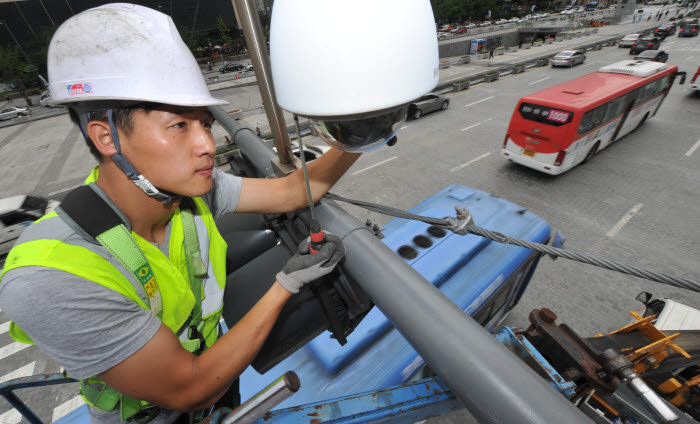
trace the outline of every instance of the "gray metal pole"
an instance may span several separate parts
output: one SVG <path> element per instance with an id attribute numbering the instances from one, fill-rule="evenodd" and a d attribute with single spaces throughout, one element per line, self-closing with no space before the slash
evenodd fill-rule
<path id="1" fill-rule="evenodd" d="M 219 106 L 210 106 L 209 108 L 217 122 L 219 122 L 229 134 L 233 143 L 237 145 L 245 157 L 266 177 L 274 177 L 275 175 L 271 161 L 272 153 L 257 136 L 254 131 L 247 127 L 238 124 L 236 120 L 227 114 L 224 109 Z"/>
<path id="2" fill-rule="evenodd" d="M 55 23 L 52 18 L 45 6 L 42 0 L 38 0 L 46 14 L 50 21 L 52 25 L 52 26 L 56 27 Z"/>
<path id="3" fill-rule="evenodd" d="M 357 221 L 333 202 L 323 201 L 316 210 L 321 226 L 341 237 L 346 249 L 344 269 L 354 279 L 434 371 L 438 374 L 455 395 L 481 424 L 499 423 L 538 424 L 548 423 L 585 424 L 592 423 L 587 417 L 451 301 Z"/>
<path id="4" fill-rule="evenodd" d="M 19 6 L 19 2 L 14 2 L 20 15 L 29 29 L 32 33 L 33 34 L 35 34 L 35 32 Z"/>
<path id="5" fill-rule="evenodd" d="M 258 86 L 262 97 L 263 103 L 277 151 L 279 163 L 286 165 L 295 163 L 291 148 L 291 143 L 281 107 L 278 105 L 272 80 L 270 61 L 265 38 L 262 31 L 257 11 L 253 0 L 232 0 L 235 13 L 239 24 L 242 28 L 252 63 L 254 67 Z"/>

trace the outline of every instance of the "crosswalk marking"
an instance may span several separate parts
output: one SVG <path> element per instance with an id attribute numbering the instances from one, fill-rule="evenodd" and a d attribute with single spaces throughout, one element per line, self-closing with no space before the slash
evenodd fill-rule
<path id="1" fill-rule="evenodd" d="M 0 415 L 0 424 L 16 424 L 20 422 L 22 418 L 22 416 L 16 409 L 12 409 Z"/>
<path id="2" fill-rule="evenodd" d="M 2 324 L 0 324 L 0 334 L 3 334 L 9 331 L 10 321 L 7 322 Z"/>
<path id="3" fill-rule="evenodd" d="M 9 356 L 26 348 L 32 345 L 24 343 L 14 342 L 10 344 L 1 348 L 0 349 L 0 360 L 4 359 Z"/>
<path id="4" fill-rule="evenodd" d="M 79 407 L 84 404 L 83 398 L 79 395 L 64 403 L 55 408 L 53 412 L 52 423 L 59 419 L 71 412 Z"/>
<path id="5" fill-rule="evenodd" d="M 25 377 L 33 375 L 34 369 L 36 362 L 31 363 L 26 365 L 1 377 L 0 378 L 0 384 L 5 382 L 16 378 Z"/>

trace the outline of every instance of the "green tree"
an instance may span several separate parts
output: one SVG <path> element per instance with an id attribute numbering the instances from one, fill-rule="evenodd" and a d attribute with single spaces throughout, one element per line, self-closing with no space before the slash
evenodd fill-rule
<path id="1" fill-rule="evenodd" d="M 0 82 L 12 84 L 16 84 L 19 79 L 27 86 L 37 86 L 37 77 L 31 67 L 21 55 L 17 47 L 6 47 L 0 46 Z"/>
<path id="2" fill-rule="evenodd" d="M 230 31 L 224 20 L 223 16 L 218 15 L 216 19 L 216 24 L 220 39 L 222 44 L 226 44 L 230 48 L 232 47 L 233 39 L 230 35 Z"/>

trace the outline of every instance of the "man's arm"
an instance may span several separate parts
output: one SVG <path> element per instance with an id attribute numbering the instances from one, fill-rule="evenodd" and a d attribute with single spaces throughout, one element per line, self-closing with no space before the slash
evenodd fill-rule
<path id="1" fill-rule="evenodd" d="M 306 188 L 302 169 L 298 169 L 284 178 L 262 179 L 247 178 L 242 181 L 240 197 L 235 212 L 278 213 L 294 211 L 307 205 Z M 307 164 L 312 195 L 314 202 L 320 200 L 361 155 L 357 153 L 348 153 L 335 148 L 331 149 L 319 158 Z"/>
<path id="2" fill-rule="evenodd" d="M 281 310 L 291 293 L 276 282 L 271 288 L 239 322 L 198 358 L 184 349 L 173 332 L 163 325 L 152 339 L 134 354 L 102 374 L 98 376 L 115 390 L 137 399 L 143 399 L 166 408 L 184 411 L 201 409 L 210 406 L 224 394 L 230 385 L 245 369 L 255 357 L 273 326 Z"/>

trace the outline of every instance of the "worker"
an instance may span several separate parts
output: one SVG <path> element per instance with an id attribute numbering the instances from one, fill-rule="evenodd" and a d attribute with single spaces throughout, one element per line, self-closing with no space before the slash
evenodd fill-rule
<path id="1" fill-rule="evenodd" d="M 249 179 L 226 174 L 214 167 L 213 116 L 206 107 L 227 103 L 210 95 L 199 67 L 169 16 L 148 8 L 129 4 L 107 4 L 81 13 L 67 20 L 53 35 L 47 56 L 52 101 L 66 105 L 98 162 L 84 186 L 69 194 L 60 208 L 28 227 L 8 256 L 0 278 L 0 307 L 12 320 L 10 335 L 20 342 L 34 343 L 81 383 L 81 393 L 88 404 L 93 423 L 114 423 L 125 420 L 163 424 L 190 419 L 183 411 L 201 410 L 214 404 L 254 359 L 287 300 L 306 284 L 330 272 L 345 253 L 341 241 L 329 233 L 319 253 L 310 256 L 307 239 L 277 275 L 275 282 L 255 306 L 220 339 L 217 332 L 225 287 L 226 245 L 216 227 L 216 221 L 227 212 L 284 213 L 307 206 L 304 177 L 300 169 L 283 178 Z M 360 156 L 332 149 L 308 166 L 313 199 L 317 202 Z M 115 217 L 117 224 L 91 232 L 104 224 L 104 216 Z"/>

